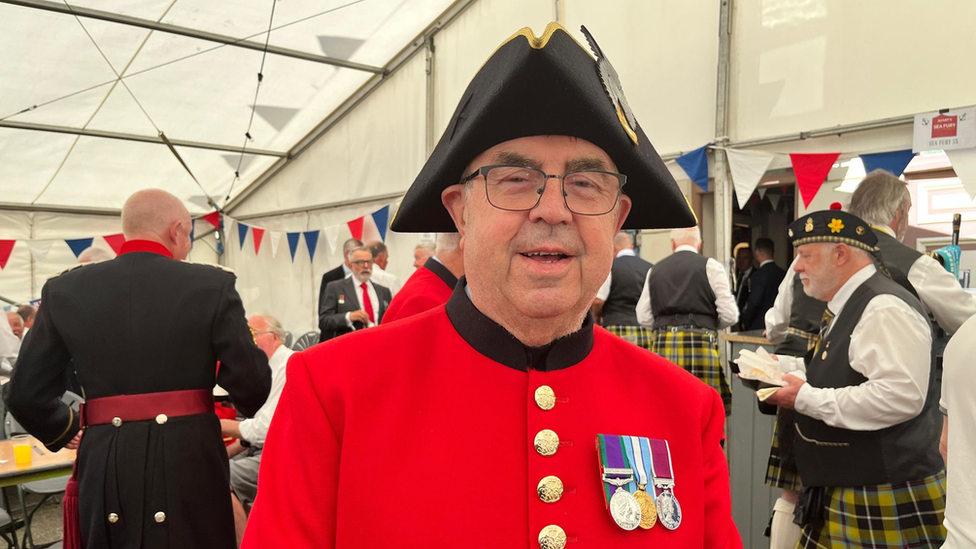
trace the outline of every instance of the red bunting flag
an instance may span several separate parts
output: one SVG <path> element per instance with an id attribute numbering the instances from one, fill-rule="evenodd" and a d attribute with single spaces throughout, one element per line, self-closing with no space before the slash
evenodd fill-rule
<path id="1" fill-rule="evenodd" d="M 121 252 L 121 249 L 126 240 L 123 234 L 117 234 L 113 235 L 110 235 L 102 237 L 105 241 L 118 256 Z"/>
<path id="2" fill-rule="evenodd" d="M 7 264 L 12 252 L 12 250 L 17 240 L 0 240 L 0 270 L 6 267 Z"/>
<path id="3" fill-rule="evenodd" d="M 822 186 L 840 153 L 806 154 L 797 154 L 791 153 L 790 156 L 797 183 L 805 208 L 808 208 L 810 204 Z"/>
<path id="4" fill-rule="evenodd" d="M 219 223 L 220 211 L 215 211 L 202 217 L 202 218 L 211 224 L 215 229 L 219 229 Z"/>
<path id="5" fill-rule="evenodd" d="M 364 217 L 360 217 L 356 219 L 348 222 L 347 224 L 353 238 L 361 240 L 363 235 Z"/>
<path id="6" fill-rule="evenodd" d="M 254 246 L 256 256 L 259 252 L 262 241 L 263 236 L 265 232 L 265 229 L 251 226 L 252 238 Z"/>

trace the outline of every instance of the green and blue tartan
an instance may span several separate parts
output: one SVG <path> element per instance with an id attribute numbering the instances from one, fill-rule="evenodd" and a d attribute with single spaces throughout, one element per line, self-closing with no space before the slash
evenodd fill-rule
<path id="1" fill-rule="evenodd" d="M 717 331 L 689 326 L 673 326 L 653 330 L 654 339 L 651 351 L 682 367 L 719 392 L 725 406 L 726 416 L 730 415 L 732 402 L 731 393 L 720 358 Z"/>
<path id="2" fill-rule="evenodd" d="M 936 549 L 942 546 L 946 538 L 946 530 L 943 526 L 945 503 L 945 471 L 914 482 L 873 486 L 832 488 L 825 523 L 814 532 L 809 526 L 803 527 L 797 549 L 912 549 L 929 548 Z"/>
<path id="3" fill-rule="evenodd" d="M 641 326 L 612 325 L 604 327 L 609 331 L 615 335 L 648 350 L 652 350 L 653 340 L 653 333 Z"/>

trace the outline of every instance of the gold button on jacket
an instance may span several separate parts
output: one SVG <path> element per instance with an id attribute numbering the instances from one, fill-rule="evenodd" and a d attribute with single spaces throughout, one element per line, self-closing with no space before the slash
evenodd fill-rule
<path id="1" fill-rule="evenodd" d="M 555 402 L 555 395 L 553 389 L 547 385 L 542 385 L 536 389 L 534 396 L 536 402 L 540 409 L 548 411 L 554 408 Z"/>
<path id="2" fill-rule="evenodd" d="M 119 417 L 114 417 L 111 422 L 113 426 L 118 427 L 120 427 L 123 423 L 122 419 Z"/>
<path id="3" fill-rule="evenodd" d="M 539 535 L 539 543 L 540 549 L 563 549 L 567 543 L 567 537 L 564 530 L 560 527 L 556 525 L 549 525 L 542 529 Z"/>
<path id="4" fill-rule="evenodd" d="M 537 452 L 543 456 L 551 456 L 555 454 L 558 449 L 559 443 L 559 437 L 554 431 L 547 429 L 542 429 L 535 437 L 534 442 L 534 446 Z"/>
<path id="5" fill-rule="evenodd" d="M 537 492 L 540 499 L 546 503 L 552 503 L 560 500 L 564 490 L 563 482 L 557 476 L 550 475 L 541 479 L 537 487 Z"/>
<path id="6" fill-rule="evenodd" d="M 161 511 L 154 513 L 154 518 L 155 522 L 159 523 L 163 523 L 165 521 L 166 517 L 165 513 Z"/>
<path id="7" fill-rule="evenodd" d="M 114 524 L 118 522 L 120 517 L 117 513 L 109 513 L 108 518 L 109 523 L 110 523 Z"/>
<path id="8" fill-rule="evenodd" d="M 168 418 L 166 414 L 158 414 L 155 419 L 157 423 L 157 424 L 161 425 L 165 424 L 168 420 Z"/>

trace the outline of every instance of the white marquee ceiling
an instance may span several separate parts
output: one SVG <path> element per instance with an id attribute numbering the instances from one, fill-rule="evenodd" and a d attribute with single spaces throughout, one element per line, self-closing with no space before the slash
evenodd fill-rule
<path id="1" fill-rule="evenodd" d="M 447 0 L 237 0 L 228 3 L 209 0 L 81 0 L 63 3 L 49 0 L 0 0 L 0 204 L 38 207 L 119 208 L 130 193 L 141 188 L 162 187 L 183 198 L 194 213 L 209 211 L 206 194 L 223 206 L 297 144 L 387 64 L 454 2 Z M 76 13 L 94 9 L 106 14 L 177 27 L 192 35 L 207 33 L 263 46 L 271 23 L 269 45 L 314 59 L 309 60 L 148 28 L 69 13 L 68 3 Z M 167 147 L 156 142 L 162 130 L 199 181 L 198 186 Z M 123 134 L 150 142 L 93 136 Z M 240 155 L 246 140 L 246 149 L 260 153 Z M 258 89 L 258 71 L 264 76 Z M 240 164 L 240 180 L 234 177 Z"/>

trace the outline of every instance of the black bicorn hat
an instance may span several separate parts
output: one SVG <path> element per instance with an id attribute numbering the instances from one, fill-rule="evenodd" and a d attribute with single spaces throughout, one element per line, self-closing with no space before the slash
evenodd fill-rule
<path id="1" fill-rule="evenodd" d="M 477 155 L 498 144 L 518 138 L 542 135 L 562 135 L 582 138 L 603 149 L 627 178 L 622 192 L 632 200 L 632 209 L 622 228 L 629 229 L 682 228 L 696 225 L 697 219 L 673 177 L 630 110 L 615 71 L 587 30 L 582 28 L 594 52 L 596 59 L 559 24 L 550 23 L 541 37 L 536 37 L 529 28 L 522 29 L 502 44 L 485 63 L 467 87 L 443 135 L 418 176 L 406 193 L 391 223 L 392 230 L 399 232 L 456 232 L 455 224 L 441 201 L 442 190 L 461 182 L 466 167 Z"/>
<path id="2" fill-rule="evenodd" d="M 789 226 L 788 234 L 791 245 L 795 247 L 810 243 L 826 243 L 837 242 L 860 248 L 872 253 L 878 253 L 877 243 L 879 239 L 867 223 L 858 217 L 849 213 L 837 210 L 822 210 L 803 215 Z"/>

